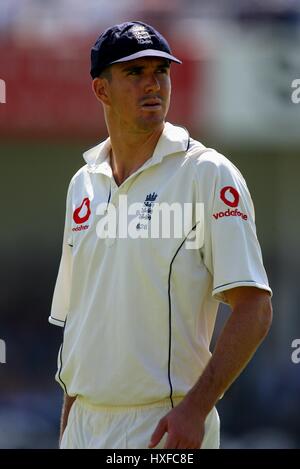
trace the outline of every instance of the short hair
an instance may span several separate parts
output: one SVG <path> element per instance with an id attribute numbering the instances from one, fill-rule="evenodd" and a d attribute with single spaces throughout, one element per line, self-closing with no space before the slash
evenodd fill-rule
<path id="1" fill-rule="evenodd" d="M 109 66 L 105 67 L 101 72 L 100 71 L 99 78 L 104 78 L 108 80 L 110 82 L 112 79 L 111 66 Z"/>

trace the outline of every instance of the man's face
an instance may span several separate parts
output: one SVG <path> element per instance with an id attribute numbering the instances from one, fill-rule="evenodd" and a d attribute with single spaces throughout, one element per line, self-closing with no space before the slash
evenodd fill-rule
<path id="1" fill-rule="evenodd" d="M 171 90 L 170 73 L 170 68 L 168 60 L 154 57 L 146 57 L 122 63 L 116 63 L 111 66 L 111 79 L 107 83 L 107 94 L 110 119 L 117 124 L 121 125 L 129 131 L 150 131 L 163 123 L 169 107 Z"/>

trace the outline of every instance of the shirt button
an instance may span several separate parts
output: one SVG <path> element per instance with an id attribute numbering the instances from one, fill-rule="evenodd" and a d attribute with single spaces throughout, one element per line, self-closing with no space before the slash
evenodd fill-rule
<path id="1" fill-rule="evenodd" d="M 115 238 L 106 238 L 105 241 L 105 245 L 108 247 L 114 246 L 113 245 L 115 242 Z"/>

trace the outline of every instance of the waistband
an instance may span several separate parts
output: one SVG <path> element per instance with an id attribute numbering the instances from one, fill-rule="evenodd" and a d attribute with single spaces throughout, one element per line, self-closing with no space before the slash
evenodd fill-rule
<path id="1" fill-rule="evenodd" d="M 81 396 L 77 396 L 75 403 L 81 407 L 92 410 L 96 412 L 114 413 L 131 412 L 137 412 L 137 411 L 141 412 L 146 411 L 150 409 L 157 408 L 164 408 L 171 409 L 172 407 L 170 398 L 168 398 L 150 403 L 140 405 L 118 406 L 120 405 L 109 406 L 105 405 L 100 405 L 92 403 L 85 398 Z M 182 400 L 185 397 L 183 396 L 179 397 L 173 397 L 172 400 L 174 406 L 178 405 Z"/>

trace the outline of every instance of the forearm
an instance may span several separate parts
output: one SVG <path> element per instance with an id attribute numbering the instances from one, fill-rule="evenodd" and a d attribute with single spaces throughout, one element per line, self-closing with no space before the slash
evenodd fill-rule
<path id="1" fill-rule="evenodd" d="M 64 395 L 64 399 L 61 417 L 60 432 L 60 436 L 59 441 L 61 441 L 62 436 L 67 425 L 69 415 L 71 408 L 73 404 L 76 399 L 76 395 L 75 397 L 71 397 L 66 394 Z"/>
<path id="2" fill-rule="evenodd" d="M 233 312 L 229 318 L 218 340 L 212 356 L 207 366 L 198 381 L 188 394 L 187 398 L 191 401 L 202 416 L 206 416 L 221 396 L 229 387 L 245 367 L 266 335 L 271 324 L 272 316 L 272 310 L 269 301 L 261 309 L 257 309 L 257 304 L 239 305 Z"/>

